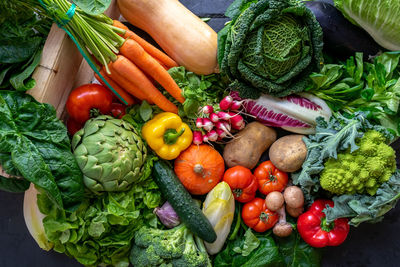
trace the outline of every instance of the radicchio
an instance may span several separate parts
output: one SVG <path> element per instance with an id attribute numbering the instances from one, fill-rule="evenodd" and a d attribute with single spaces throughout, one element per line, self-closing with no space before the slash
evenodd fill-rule
<path id="1" fill-rule="evenodd" d="M 313 95 L 306 93 L 301 93 L 280 98 L 270 96 L 265 94 L 256 100 L 250 99 L 243 99 L 243 106 L 246 113 L 255 117 L 255 118 L 266 126 L 279 127 L 292 132 L 303 134 L 311 134 L 315 133 L 316 118 L 322 116 L 328 121 L 331 115 L 331 110 L 323 100 Z M 230 93 L 234 100 L 241 100 L 239 96 L 236 92 Z"/>

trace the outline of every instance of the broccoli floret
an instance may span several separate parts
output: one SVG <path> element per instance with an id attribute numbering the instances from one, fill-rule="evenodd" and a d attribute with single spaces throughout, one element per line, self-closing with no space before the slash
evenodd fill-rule
<path id="1" fill-rule="evenodd" d="M 168 264 L 168 262 L 164 259 L 157 255 L 153 246 L 152 245 L 146 248 L 143 248 L 136 245 L 135 244 L 132 248 L 130 256 L 130 260 L 134 267 L 142 267 L 159 266 L 162 264 Z"/>
<path id="2" fill-rule="evenodd" d="M 182 266 L 189 267 L 206 267 L 211 266 L 209 258 L 202 241 L 197 246 L 192 233 L 188 230 L 184 224 L 182 224 L 172 229 L 166 230 L 155 229 L 147 227 L 143 227 L 135 233 L 134 244 L 131 251 L 131 255 L 130 259 L 133 266 L 174 266 L 178 267 Z"/>
<path id="3" fill-rule="evenodd" d="M 382 183 L 388 181 L 396 169 L 395 150 L 385 143 L 386 139 L 384 135 L 375 130 L 371 130 L 366 132 L 362 138 L 356 141 L 360 148 L 352 153 L 348 150 L 338 155 L 337 159 L 329 158 L 324 165 L 325 167 L 320 176 L 320 183 L 322 188 L 335 194 L 353 194 L 357 193 L 374 195 Z"/>
<path id="4" fill-rule="evenodd" d="M 174 267 L 205 267 L 210 266 L 210 262 L 202 240 L 199 240 L 198 245 L 196 243 L 193 234 L 189 232 L 187 236 L 186 237 L 186 242 L 184 252 L 181 258 L 172 260 L 172 263 Z"/>

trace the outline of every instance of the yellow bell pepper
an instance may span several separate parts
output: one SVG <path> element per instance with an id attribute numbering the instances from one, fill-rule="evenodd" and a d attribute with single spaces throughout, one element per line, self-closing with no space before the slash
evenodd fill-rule
<path id="1" fill-rule="evenodd" d="M 179 116 L 170 112 L 164 112 L 157 115 L 143 126 L 142 131 L 142 135 L 151 149 L 153 149 L 159 157 L 168 160 L 176 159 L 182 151 L 189 147 L 193 139 L 193 133 L 187 124 L 183 123 Z"/>

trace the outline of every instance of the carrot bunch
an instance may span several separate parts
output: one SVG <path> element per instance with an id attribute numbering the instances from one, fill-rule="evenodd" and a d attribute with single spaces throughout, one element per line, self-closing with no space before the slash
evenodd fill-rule
<path id="1" fill-rule="evenodd" d="M 178 112 L 177 106 L 170 101 L 156 88 L 151 79 L 153 79 L 157 82 L 173 97 L 182 104 L 185 100 L 182 95 L 179 87 L 166 70 L 179 65 L 167 55 L 128 29 L 125 25 L 118 21 L 114 20 L 113 26 L 125 30 L 124 36 L 125 41 L 119 49 L 119 54 L 116 60 L 103 67 L 100 73 L 119 95 L 127 101 L 129 105 L 134 103 L 133 96 L 141 100 L 145 100 L 151 104 L 155 104 L 165 111 L 176 113 Z M 107 66 L 110 71 L 107 72 Z M 95 76 L 100 81 L 102 80 Z"/>

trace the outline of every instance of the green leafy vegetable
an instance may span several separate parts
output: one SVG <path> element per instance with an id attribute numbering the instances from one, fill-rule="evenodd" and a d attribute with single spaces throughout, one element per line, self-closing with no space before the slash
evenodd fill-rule
<path id="1" fill-rule="evenodd" d="M 226 248 L 215 257 L 214 264 L 215 267 L 237 267 L 241 266 L 246 267 L 254 267 L 283 266 L 284 262 L 283 258 L 279 251 L 278 247 L 273 239 L 270 235 L 266 234 L 261 235 L 261 234 L 254 235 L 250 230 L 246 231 L 244 238 L 238 238 L 234 241 L 228 243 Z M 253 246 L 259 243 L 257 247 Z"/>
<path id="2" fill-rule="evenodd" d="M 195 119 L 200 108 L 206 105 L 213 105 L 217 106 L 218 99 L 221 99 L 225 92 L 226 83 L 220 75 L 215 74 L 204 76 L 205 75 L 200 76 L 195 74 L 196 73 L 186 71 L 184 67 L 174 67 L 168 70 L 169 73 L 178 85 L 183 91 L 183 95 L 186 100 L 183 105 L 179 105 L 179 115 L 184 118 Z"/>
<path id="3" fill-rule="evenodd" d="M 389 181 L 383 184 L 379 187 L 375 196 L 362 195 L 358 194 L 354 195 L 342 195 L 333 197 L 334 205 L 333 209 L 330 207 L 325 210 L 326 217 L 328 222 L 333 222 L 336 218 L 349 217 L 350 219 L 350 224 L 356 226 L 363 222 L 375 223 L 381 221 L 384 215 L 390 210 L 394 208 L 400 197 L 400 171 L 397 170 L 389 180 Z"/>
<path id="4" fill-rule="evenodd" d="M 260 266 L 271 266 L 304 267 L 316 267 L 320 266 L 321 255 L 320 251 L 306 244 L 295 230 L 289 237 L 284 238 L 272 237 L 269 232 L 262 234 L 254 234 L 250 228 L 248 228 L 243 236 L 237 238 L 233 241 L 229 241 L 225 249 L 217 255 L 214 261 L 214 266 L 219 267 Z"/>
<path id="5" fill-rule="evenodd" d="M 295 232 L 288 237 L 282 238 L 276 237 L 275 240 L 278 246 L 279 246 L 279 250 L 284 259 L 285 265 L 289 267 L 298 267 L 302 266 L 306 267 L 320 267 L 321 257 L 322 256 L 320 251 L 308 245 L 300 236 L 297 231 Z"/>
<path id="6" fill-rule="evenodd" d="M 103 13 L 108 8 L 111 3 L 112 0 L 74 0 L 74 3 L 78 6 L 85 12 L 91 15 L 98 15 Z"/>
<path id="7" fill-rule="evenodd" d="M 234 246 L 233 251 L 245 257 L 249 255 L 254 249 L 258 248 L 260 244 L 260 240 L 254 235 L 251 229 L 252 228 L 248 228 L 245 233 L 244 237 L 245 237 L 243 245 L 243 247 L 235 247 Z"/>
<path id="8" fill-rule="evenodd" d="M 322 62 L 322 31 L 312 12 L 306 8 L 304 4 L 299 1 L 263 0 L 259 1 L 253 0 L 235 0 L 224 14 L 232 19 L 218 34 L 218 59 L 221 69 L 232 81 L 231 87 L 238 90 L 242 98 L 258 98 L 261 93 L 266 93 L 276 96 L 284 96 L 305 90 L 310 81 L 308 77 L 311 72 L 319 69 Z"/>
<path id="9" fill-rule="evenodd" d="M 17 90 L 24 91 L 31 89 L 36 85 L 35 81 L 30 78 L 34 70 L 38 65 L 40 61 L 42 48 L 51 25 L 51 20 L 47 18 L 43 10 L 34 6 L 36 5 L 31 5 L 32 1 L 17 1 L 1 1 L 0 6 L 0 88 L 5 88 L 12 87 Z"/>
<path id="10" fill-rule="evenodd" d="M 343 14 L 346 18 L 354 24 L 361 27 L 369 33 L 375 41 L 383 47 L 390 50 L 400 50 L 400 38 L 397 30 L 400 26 L 399 9 L 400 11 L 400 2 L 395 0 L 380 1 L 362 0 L 334 0 L 335 5 Z"/>
<path id="11" fill-rule="evenodd" d="M 5 172 L 13 176 L 23 177 L 28 181 L 33 183 L 46 191 L 49 196 L 60 208 L 64 208 L 68 210 L 74 210 L 79 206 L 83 198 L 84 189 L 82 179 L 82 174 L 70 150 L 70 144 L 66 127 L 56 116 L 55 110 L 51 105 L 38 103 L 30 96 L 14 91 L 0 91 L 0 162 Z M 7 189 L 5 186 L 1 189 Z"/>
<path id="12" fill-rule="evenodd" d="M 394 136 L 382 126 L 372 125 L 365 117 L 362 113 L 356 113 L 354 117 L 349 119 L 339 115 L 337 118 L 332 117 L 330 121 L 326 122 L 321 118 L 317 119 L 316 135 L 311 135 L 304 139 L 308 152 L 306 160 L 303 164 L 301 171 L 292 175 L 293 183 L 300 186 L 305 194 L 306 199 L 310 202 L 318 197 L 330 197 L 332 196 L 322 189 L 319 180 L 321 173 L 324 169 L 326 160 L 338 158 L 338 154 L 352 152 L 359 149 L 358 140 L 369 130 L 374 130 L 383 134 L 387 140 L 392 141 Z M 384 214 L 394 207 L 400 197 L 399 190 L 400 172 L 396 171 L 387 182 L 382 183 L 376 191 L 376 195 L 360 194 L 333 196 L 333 199 L 335 204 L 333 208 L 328 208 L 326 213 L 328 222 L 334 221 L 336 218 L 347 217 L 350 219 L 350 224 L 356 226 L 363 222 L 369 222 L 373 223 L 381 220 Z"/>
<path id="13" fill-rule="evenodd" d="M 326 64 L 319 73 L 314 73 L 310 76 L 314 84 L 306 90 L 325 100 L 332 110 L 351 114 L 357 111 L 363 111 L 371 122 L 382 125 L 398 135 L 400 135 L 400 112 L 399 108 L 400 100 L 400 76 L 398 71 L 398 66 L 400 58 L 400 52 L 386 52 L 374 59 L 372 63 L 363 62 L 363 58 L 362 53 L 356 53 L 355 57 L 352 57 L 342 64 Z"/>
<path id="14" fill-rule="evenodd" d="M 64 253 L 74 258 L 84 265 L 97 266 L 101 264 L 125 267 L 129 266 L 129 254 L 133 238 L 136 230 L 145 225 L 156 227 L 158 222 L 155 214 L 151 211 L 161 203 L 161 196 L 157 186 L 149 177 L 150 172 L 148 174 L 145 181 L 133 187 L 128 191 L 122 192 L 108 192 L 90 199 L 86 198 L 82 205 L 76 211 L 71 213 L 60 210 L 48 199 L 46 195 L 38 195 L 38 206 L 41 212 L 46 215 L 43 221 L 46 234 L 50 242 L 54 243 L 54 250 L 60 253 Z"/>

